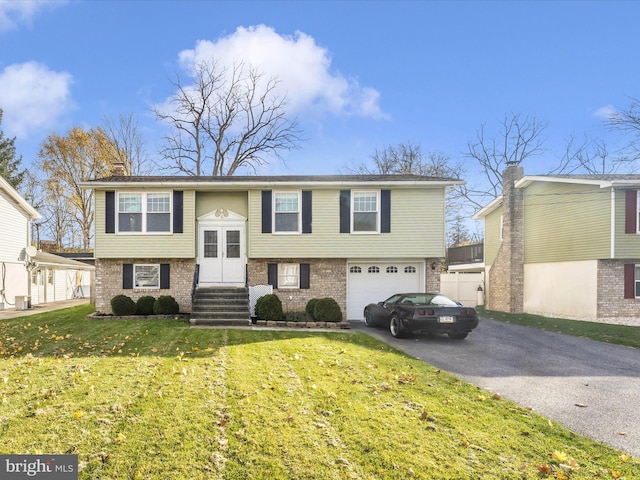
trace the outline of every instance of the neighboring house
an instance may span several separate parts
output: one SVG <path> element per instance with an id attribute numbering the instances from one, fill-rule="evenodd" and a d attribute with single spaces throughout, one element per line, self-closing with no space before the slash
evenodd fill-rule
<path id="1" fill-rule="evenodd" d="M 523 312 L 565 318 L 640 325 L 640 175 L 569 175 L 523 176 L 522 167 L 509 164 L 503 175 L 503 194 L 478 212 L 473 218 L 485 220 L 485 276 L 488 309 L 511 312 Z"/>
<path id="2" fill-rule="evenodd" d="M 438 290 L 440 269 L 445 247 L 445 188 L 463 183 L 459 180 L 418 176 L 347 176 L 163 177 L 159 176 L 132 177 L 117 175 L 86 182 L 82 186 L 95 190 L 96 311 L 110 313 L 110 301 L 115 295 L 126 294 L 135 300 L 143 295 L 171 295 L 178 301 L 181 311 L 190 313 L 192 306 L 192 287 L 213 285 L 231 287 L 270 285 L 281 300 L 285 311 L 302 312 L 310 298 L 331 297 L 337 301 L 347 319 L 361 319 L 364 305 L 382 300 L 397 291 Z"/>
<path id="3" fill-rule="evenodd" d="M 12 308 L 23 309 L 36 304 L 47 303 L 75 298 L 89 298 L 91 278 L 94 266 L 36 250 L 32 245 L 31 232 L 31 222 L 41 218 L 39 214 L 10 184 L 0 177 L 0 218 L 2 222 L 0 232 L 0 308 Z"/>
<path id="4" fill-rule="evenodd" d="M 40 215 L 4 178 L 0 177 L 0 218 L 2 224 L 0 228 L 0 308 L 10 308 L 15 306 L 17 296 L 21 305 L 25 297 L 30 296 L 30 276 L 25 263 L 25 248 L 31 245 L 31 222 L 39 219 Z"/>
<path id="5" fill-rule="evenodd" d="M 92 276 L 95 269 L 93 265 L 78 261 L 55 254 L 38 251 L 33 257 L 29 257 L 31 273 L 31 291 L 30 296 L 32 305 L 81 298 L 91 298 L 91 292 Z"/>

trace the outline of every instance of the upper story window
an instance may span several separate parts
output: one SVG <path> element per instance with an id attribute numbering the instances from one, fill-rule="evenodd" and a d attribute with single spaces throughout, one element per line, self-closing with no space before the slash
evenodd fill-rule
<path id="1" fill-rule="evenodd" d="M 119 193 L 117 201 L 117 210 L 118 232 L 137 232 L 141 233 L 148 232 L 154 232 L 171 233 L 171 193 L 157 193 L 145 192 L 143 193 Z"/>
<path id="2" fill-rule="evenodd" d="M 377 233 L 379 230 L 379 201 L 378 196 L 379 192 L 375 191 L 354 191 L 352 195 L 352 232 Z"/>
<path id="3" fill-rule="evenodd" d="M 274 206 L 273 210 L 274 218 L 274 233 L 300 233 L 301 217 L 301 204 L 299 192 L 274 192 Z"/>

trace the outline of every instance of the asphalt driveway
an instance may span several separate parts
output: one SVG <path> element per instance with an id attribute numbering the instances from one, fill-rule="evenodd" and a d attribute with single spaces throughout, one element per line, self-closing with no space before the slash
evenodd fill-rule
<path id="1" fill-rule="evenodd" d="M 417 336 L 396 340 L 386 330 L 368 328 L 361 322 L 352 322 L 352 328 L 370 334 L 411 355 L 482 388 L 501 395 L 533 410 L 575 431 L 589 436 L 640 458 L 640 350 L 485 319 L 481 319 L 479 327 L 464 340 L 451 340 L 445 336 Z"/>

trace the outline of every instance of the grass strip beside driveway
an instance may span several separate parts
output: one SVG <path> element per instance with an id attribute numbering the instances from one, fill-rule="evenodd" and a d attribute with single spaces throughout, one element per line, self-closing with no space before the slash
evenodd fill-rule
<path id="1" fill-rule="evenodd" d="M 574 320 L 555 318 L 523 313 L 518 314 L 486 310 L 479 306 L 478 311 L 480 316 L 498 321 L 541 329 L 554 332 L 610 343 L 640 348 L 640 327 Z"/>
<path id="2" fill-rule="evenodd" d="M 77 453 L 81 463 L 80 479 L 303 479 L 494 478 L 639 478 L 639 460 L 572 432 L 528 410 L 475 387 L 408 356 L 365 334 L 203 329 L 190 329 L 186 323 L 161 320 L 86 320 L 87 306 L 10 320 L 0 324 L 0 437 L 3 453 Z"/>

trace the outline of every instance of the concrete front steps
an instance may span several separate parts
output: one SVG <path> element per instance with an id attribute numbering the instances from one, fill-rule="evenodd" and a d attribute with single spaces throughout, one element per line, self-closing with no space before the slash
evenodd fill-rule
<path id="1" fill-rule="evenodd" d="M 251 326 L 251 322 L 248 289 L 244 287 L 204 287 L 198 286 L 194 294 L 190 324 L 196 326 L 218 326 L 222 327 L 235 326 Z"/>

